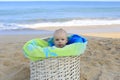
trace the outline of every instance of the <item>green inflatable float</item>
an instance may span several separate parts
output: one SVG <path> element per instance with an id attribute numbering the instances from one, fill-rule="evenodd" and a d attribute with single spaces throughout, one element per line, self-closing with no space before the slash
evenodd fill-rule
<path id="1" fill-rule="evenodd" d="M 52 57 L 56 57 L 71 56 L 78 56 L 84 53 L 84 52 L 86 48 L 87 40 L 85 38 L 75 34 L 74 35 L 70 35 L 68 38 L 68 42 L 66 46 L 62 48 L 58 48 L 54 46 L 53 39 L 54 38 L 50 38 L 49 41 L 46 41 L 39 38 L 37 39 L 33 39 L 29 41 L 26 43 L 25 44 L 23 47 L 23 49 L 25 57 L 26 57 L 33 61 L 40 60 L 42 60 L 46 58 Z"/>

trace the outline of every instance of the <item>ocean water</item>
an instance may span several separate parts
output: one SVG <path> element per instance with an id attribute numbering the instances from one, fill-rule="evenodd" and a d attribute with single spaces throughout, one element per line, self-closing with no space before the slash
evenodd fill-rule
<path id="1" fill-rule="evenodd" d="M 120 2 L 94 2 L 96 1 L 91 2 L 87 2 L 81 1 L 83 2 L 77 1 L 51 1 L 34 2 L 36 1 L 30 2 L 19 2 L 15 1 L 17 2 L 0 2 L 0 30 L 12 30 L 21 29 L 32 28 L 32 29 L 40 27 L 53 26 L 76 26 L 93 25 L 107 25 L 116 24 L 120 24 Z"/>

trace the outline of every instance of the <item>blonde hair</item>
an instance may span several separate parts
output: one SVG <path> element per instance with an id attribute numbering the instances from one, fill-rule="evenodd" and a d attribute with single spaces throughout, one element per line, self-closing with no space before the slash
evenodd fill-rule
<path id="1" fill-rule="evenodd" d="M 64 29 L 60 28 L 61 29 L 57 29 L 54 33 L 54 36 L 63 34 L 67 36 L 67 33 Z"/>

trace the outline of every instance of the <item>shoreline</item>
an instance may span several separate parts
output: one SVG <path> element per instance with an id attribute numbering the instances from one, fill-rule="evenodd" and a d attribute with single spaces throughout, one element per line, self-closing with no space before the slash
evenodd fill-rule
<path id="1" fill-rule="evenodd" d="M 72 27 L 74 26 L 63 27 L 65 26 L 61 27 L 57 27 L 59 26 L 53 27 L 40 27 L 36 29 L 26 29 L 16 30 L 0 31 L 0 36 L 7 36 L 18 35 L 20 36 L 25 35 L 29 35 L 27 36 L 32 35 L 50 35 L 48 34 L 52 35 L 55 30 L 61 28 L 65 29 L 68 33 L 72 33 L 77 34 L 88 36 L 102 37 L 106 38 L 104 37 L 109 38 L 120 38 L 120 27 L 119 27 L 120 25 L 101 25 L 103 26 L 99 25 L 96 25 L 92 26 L 76 26 Z"/>

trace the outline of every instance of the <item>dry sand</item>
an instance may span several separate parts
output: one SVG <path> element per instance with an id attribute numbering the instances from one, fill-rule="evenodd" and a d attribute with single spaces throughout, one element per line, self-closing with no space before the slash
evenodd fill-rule
<path id="1" fill-rule="evenodd" d="M 81 80 L 120 80 L 120 33 L 118 36 L 116 40 L 114 35 L 113 37 L 115 38 L 107 38 L 95 37 L 91 37 L 93 34 L 92 32 L 91 36 L 85 36 L 88 40 L 88 44 L 87 49 L 83 55 L 81 55 Z M 22 51 L 22 47 L 25 43 L 26 42 L 31 39 L 36 38 L 45 37 L 49 35 L 0 35 L 0 65 L 0 80 L 29 80 L 30 73 L 29 66 L 29 60 L 25 58 Z M 105 36 L 105 32 L 103 36 L 103 34 L 101 34 L 102 37 L 111 37 L 106 33 L 107 36 Z M 109 35 L 113 34 L 117 34 L 115 33 L 112 33 Z M 94 35 L 98 36 L 98 34 L 94 34 Z M 87 35 L 89 35 L 88 33 Z"/>

